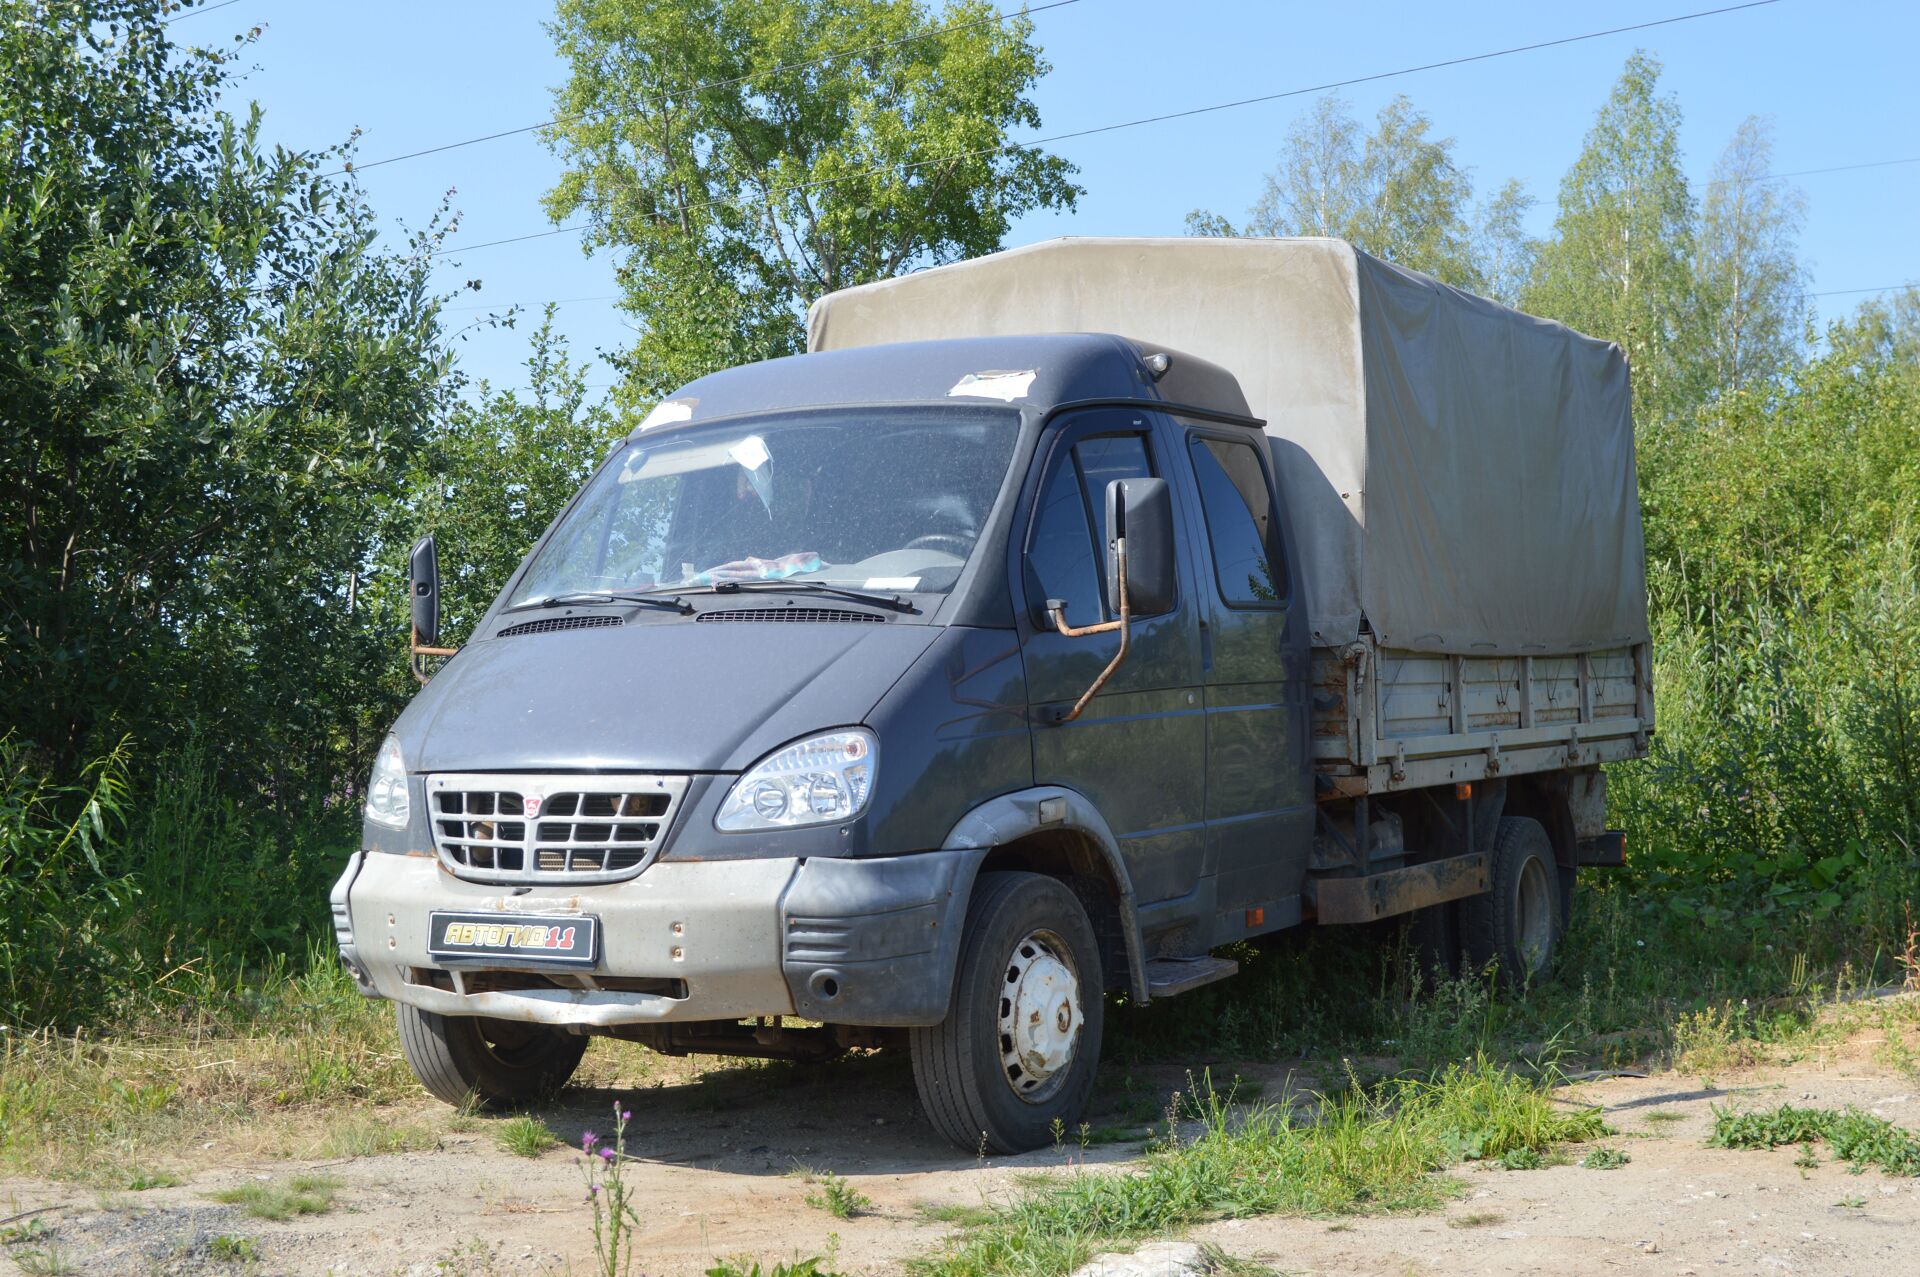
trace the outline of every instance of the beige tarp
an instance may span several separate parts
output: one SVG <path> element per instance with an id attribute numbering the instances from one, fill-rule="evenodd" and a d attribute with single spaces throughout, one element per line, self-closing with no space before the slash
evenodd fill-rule
<path id="1" fill-rule="evenodd" d="M 1401 270 L 1332 239 L 1061 239 L 829 295 L 809 312 L 810 350 L 944 337 L 1105 331 L 1213 361 L 1233 373 L 1267 428 L 1299 549 L 1316 644 L 1352 642 L 1363 618 L 1386 647 L 1473 655 L 1569 652 L 1640 642 L 1647 637 L 1644 564 L 1625 361 L 1617 348 Z"/>

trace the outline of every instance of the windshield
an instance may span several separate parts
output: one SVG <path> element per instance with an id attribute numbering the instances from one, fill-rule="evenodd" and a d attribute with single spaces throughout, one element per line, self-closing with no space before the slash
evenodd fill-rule
<path id="1" fill-rule="evenodd" d="M 709 586 L 750 581 L 809 581 L 863 590 L 944 593 L 951 589 L 968 557 L 1008 469 L 1018 429 L 1017 415 L 946 409 L 893 409 L 751 420 L 632 441 L 594 480 L 525 572 L 508 605 L 516 607 L 575 592 L 616 592 Z"/>

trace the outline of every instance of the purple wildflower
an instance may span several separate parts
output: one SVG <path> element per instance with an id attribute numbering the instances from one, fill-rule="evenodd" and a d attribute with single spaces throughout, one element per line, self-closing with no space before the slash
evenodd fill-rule
<path id="1" fill-rule="evenodd" d="M 622 1110 L 620 1114 L 620 1120 L 623 1122 L 631 1121 L 632 1115 L 630 1110 Z"/>
<path id="2" fill-rule="evenodd" d="M 615 1156 L 615 1152 L 610 1146 L 602 1146 L 599 1150 L 599 1155 L 606 1161 L 611 1162 Z"/>
<path id="3" fill-rule="evenodd" d="M 589 1130 L 583 1133 L 581 1141 L 582 1147 L 584 1151 L 591 1152 L 595 1147 L 599 1140 L 599 1136 L 594 1132 Z"/>

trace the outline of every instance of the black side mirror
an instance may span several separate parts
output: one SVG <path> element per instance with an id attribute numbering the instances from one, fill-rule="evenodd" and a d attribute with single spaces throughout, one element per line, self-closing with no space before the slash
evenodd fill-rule
<path id="1" fill-rule="evenodd" d="M 1112 609 L 1118 611 L 1121 566 L 1116 551 L 1117 541 L 1126 538 L 1126 589 L 1130 613 L 1136 617 L 1156 616 L 1172 611 L 1176 599 L 1175 550 L 1169 490 L 1164 478 L 1133 478 L 1111 481 L 1106 490 L 1108 541 L 1105 551 L 1107 595 Z"/>
<path id="2" fill-rule="evenodd" d="M 433 647 L 438 639 L 440 586 L 435 538 L 430 533 L 415 544 L 410 554 L 410 570 L 413 643 L 420 647 Z"/>

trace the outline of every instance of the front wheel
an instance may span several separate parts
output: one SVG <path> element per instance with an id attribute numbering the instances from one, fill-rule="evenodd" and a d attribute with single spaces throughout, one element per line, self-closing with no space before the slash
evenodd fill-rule
<path id="1" fill-rule="evenodd" d="M 396 1004 L 397 1026 L 404 1056 L 427 1092 L 456 1107 L 472 1100 L 484 1108 L 499 1108 L 541 1099 L 558 1091 L 573 1074 L 585 1050 L 588 1039 L 552 1027 L 486 1018 L 445 1016 L 402 1003 Z"/>
<path id="2" fill-rule="evenodd" d="M 1056 1128 L 1077 1122 L 1088 1101 L 1097 1066 L 1103 1026 L 1103 981 L 1096 938 L 1084 907 L 1072 891 L 1054 879 L 1026 872 L 993 872 L 980 875 L 969 902 L 953 1001 L 942 1024 L 911 1031 L 910 1050 L 918 1093 L 930 1123 L 958 1146 L 971 1152 L 1017 1153 L 1043 1146 L 1055 1138 Z"/>

